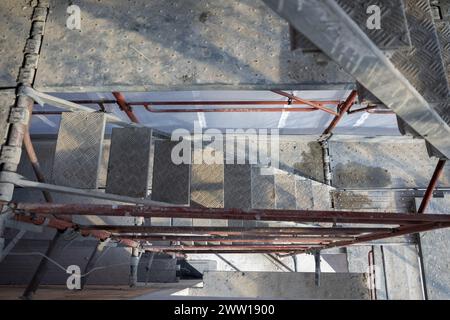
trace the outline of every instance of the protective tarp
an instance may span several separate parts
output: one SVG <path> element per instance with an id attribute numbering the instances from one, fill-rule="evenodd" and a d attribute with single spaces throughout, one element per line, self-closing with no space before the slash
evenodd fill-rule
<path id="1" fill-rule="evenodd" d="M 320 110 L 312 112 L 289 112 L 289 109 L 299 105 L 289 105 L 287 98 L 269 91 L 175 91 L 175 92 L 124 93 L 127 102 L 164 101 L 286 101 L 286 105 L 264 105 L 242 106 L 231 105 L 227 106 L 154 106 L 155 109 L 207 109 L 230 108 L 262 108 L 277 107 L 286 109 L 281 112 L 198 112 L 176 113 L 161 113 L 149 112 L 142 106 L 134 106 L 133 111 L 142 124 L 154 128 L 170 133 L 174 130 L 180 128 L 192 131 L 195 122 L 205 129 L 212 128 L 221 130 L 230 129 L 279 129 L 281 134 L 321 134 L 335 116 Z M 364 112 L 345 115 L 333 132 L 337 134 L 366 135 L 370 136 L 385 135 L 400 135 L 395 114 L 375 114 Z M 59 127 L 60 115 L 34 115 L 32 119 L 31 134 L 56 134 Z M 344 101 L 351 91 L 311 91 L 285 91 L 307 100 Z M 110 93 L 66 94 L 55 94 L 54 95 L 68 100 L 114 100 L 114 96 Z M 106 110 L 115 114 L 125 121 L 129 121 L 125 113 L 121 111 L 117 104 L 105 104 Z M 55 111 L 62 110 L 48 105 L 43 106 L 36 106 L 34 111 Z M 336 105 L 327 105 L 331 110 L 336 110 Z M 108 134 L 113 126 L 108 125 L 106 130 Z M 95 109 L 98 105 L 86 105 Z M 358 104 L 353 109 L 362 108 Z"/>

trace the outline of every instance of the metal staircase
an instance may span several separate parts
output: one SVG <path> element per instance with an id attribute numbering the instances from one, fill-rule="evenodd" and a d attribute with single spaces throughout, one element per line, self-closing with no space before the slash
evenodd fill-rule
<path id="1" fill-rule="evenodd" d="M 333 205 L 332 187 L 299 174 L 280 170 L 273 175 L 264 175 L 259 165 L 241 164 L 174 164 L 170 158 L 175 142 L 156 139 L 157 131 L 138 124 L 129 105 L 123 100 L 114 100 L 134 123 L 123 121 L 113 113 L 97 112 L 88 107 L 48 95 L 33 89 L 35 80 L 41 90 L 57 87 L 67 91 L 89 88 L 98 92 L 105 89 L 131 91 L 154 88 L 147 75 L 153 74 L 160 88 L 184 89 L 209 88 L 260 89 L 309 88 L 338 85 L 339 89 L 352 89 L 357 85 L 360 103 L 392 109 L 397 115 L 401 132 L 426 139 L 431 155 L 442 159 L 450 158 L 450 53 L 449 2 L 442 0 L 374 0 L 372 4 L 389 8 L 383 12 L 384 27 L 379 32 L 365 28 L 367 1 L 263 0 L 273 12 L 261 3 L 255 7 L 243 5 L 241 21 L 261 20 L 254 36 L 239 49 L 232 28 L 218 44 L 214 43 L 219 23 L 208 25 L 193 18 L 197 8 L 179 16 L 189 27 L 185 31 L 199 30 L 189 42 L 177 41 L 186 35 L 174 33 L 177 40 L 170 44 L 161 37 L 167 24 L 157 20 L 159 37 L 148 42 L 160 41 L 159 46 L 147 45 L 140 49 L 156 59 L 161 58 L 160 47 L 174 45 L 177 54 L 188 45 L 203 42 L 206 50 L 191 50 L 189 58 L 177 64 L 164 57 L 171 72 L 161 72 L 161 65 L 139 62 L 139 73 L 127 66 L 127 75 L 122 77 L 120 67 L 111 69 L 103 67 L 118 61 L 147 58 L 130 40 L 130 51 L 125 55 L 119 50 L 112 52 L 106 60 L 101 50 L 93 50 L 89 58 L 101 64 L 103 72 L 83 78 L 89 72 L 67 71 L 75 65 L 88 65 L 84 56 L 62 56 L 61 52 L 73 52 L 73 33 L 66 37 L 58 24 L 64 15 L 55 18 L 54 13 L 65 9 L 60 2 L 55 5 L 58 10 L 49 10 L 49 1 L 39 1 L 31 20 L 30 36 L 20 48 L 25 54 L 16 83 L 1 84 L 3 88 L 17 87 L 17 93 L 5 89 L 0 101 L 9 107 L 1 110 L 1 198 L 5 205 L 0 221 L 0 249 L 4 247 L 4 228 L 12 222 L 48 225 L 60 230 L 75 230 L 102 240 L 115 238 L 117 244 L 133 248 L 133 258 L 138 258 L 136 251 L 196 252 L 196 247 L 184 249 L 179 240 L 139 241 L 145 227 L 237 228 L 243 238 L 247 229 L 262 227 L 308 227 L 306 231 L 321 239 L 320 249 L 352 245 L 449 226 L 450 216 L 425 214 L 405 216 L 388 213 L 366 215 L 362 212 L 342 212 Z M 47 183 L 37 175 L 38 183 L 16 175 L 24 135 L 35 102 L 42 105 L 46 103 L 71 111 L 62 113 L 51 177 Z M 108 205 L 87 207 L 85 203 L 43 205 L 11 202 L 15 186 L 108 200 Z M 80 210 L 86 216 L 93 214 L 137 217 L 127 222 L 130 232 L 121 232 L 120 226 L 87 225 L 79 222 Z M 306 246 L 288 244 L 277 251 L 268 245 L 257 252 L 317 252 L 316 243 L 306 241 Z M 102 171 L 106 122 L 121 126 L 112 130 L 107 172 Z M 111 19 L 97 3 L 89 3 L 99 16 L 86 17 L 86 30 Z M 214 71 L 196 63 L 205 60 L 211 64 L 220 62 L 234 77 Z M 292 53 L 285 49 L 290 39 L 279 36 L 286 30 L 275 12 L 290 22 Z M 228 42 L 245 53 L 241 58 L 223 56 Z M 223 10 L 214 5 L 216 23 L 232 17 L 231 10 Z M 86 49 L 92 48 L 92 32 L 75 34 Z M 130 31 L 120 27 L 102 36 L 105 43 L 117 38 L 117 34 Z M 275 47 L 284 47 L 262 63 L 255 58 L 255 53 L 275 52 Z M 431 197 L 439 175 L 437 169 L 426 194 Z M 352 99 L 334 120 L 335 125 L 353 103 Z M 186 241 L 188 245 L 217 243 L 221 241 Z M 149 39 L 154 33 L 150 25 L 141 27 Z M 436 2 L 444 9 L 438 17 L 432 12 Z M 62 210 L 75 218 L 71 221 L 60 219 Z M 313 61 L 317 70 L 302 78 Z M 305 59 L 296 50 L 315 53 Z M 347 223 L 357 225 L 362 228 L 342 228 Z M 364 223 L 384 227 L 369 230 Z M 44 51 L 39 69 L 38 63 L 41 46 Z M 48 34 L 43 37 L 48 12 Z M 176 10 L 178 14 L 186 12 L 181 4 Z M 212 38 L 199 38 L 203 31 Z M 327 228 L 316 234 L 318 225 Z M 142 245 L 149 242 L 162 248 Z M 273 38 L 265 43 L 266 33 Z M 18 98 L 13 108 L 11 97 Z M 168 10 L 161 1 L 161 11 Z M 119 207 L 124 202 L 134 206 Z M 176 249 L 165 247 L 175 243 Z M 233 7 L 241 2 L 231 1 Z M 271 76 L 280 73 L 280 79 Z M 329 235 L 341 235 L 335 239 Z"/>

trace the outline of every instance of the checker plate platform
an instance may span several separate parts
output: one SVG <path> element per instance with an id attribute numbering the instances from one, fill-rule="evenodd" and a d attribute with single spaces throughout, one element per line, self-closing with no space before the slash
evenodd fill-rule
<path id="1" fill-rule="evenodd" d="M 88 189 L 96 189 L 98 186 L 98 177 L 105 127 L 105 115 L 101 113 L 75 112 L 67 112 L 62 114 L 55 154 L 52 176 L 53 183 L 60 185 Z"/>
<path id="2" fill-rule="evenodd" d="M 149 128 L 113 128 L 112 133 L 111 144 L 106 187 L 106 192 L 121 195 L 135 197 L 146 197 L 148 189 L 149 179 L 148 173 L 150 165 L 150 158 L 152 130 Z"/>

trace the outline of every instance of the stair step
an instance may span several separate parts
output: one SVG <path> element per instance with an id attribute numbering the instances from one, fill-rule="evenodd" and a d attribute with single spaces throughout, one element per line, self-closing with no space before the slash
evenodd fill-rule
<path id="1" fill-rule="evenodd" d="M 154 147 L 154 156 L 152 182 L 152 192 L 151 196 L 152 200 L 160 201 L 175 204 L 190 204 L 190 164 L 182 164 L 176 165 L 171 158 L 172 148 L 179 142 L 175 142 L 163 140 L 156 140 Z M 169 226 L 173 224 L 173 219 L 177 225 L 176 219 L 168 218 L 152 218 L 151 221 L 152 225 L 165 226 Z"/>
<path id="2" fill-rule="evenodd" d="M 229 208 L 250 209 L 252 205 L 251 196 L 251 177 L 252 169 L 250 164 L 226 164 L 224 170 L 224 207 Z M 234 227 L 241 227 L 245 226 L 251 227 L 256 225 L 255 221 L 229 220 L 227 225 Z"/>
<path id="3" fill-rule="evenodd" d="M 296 194 L 296 205 L 297 209 L 302 210 L 311 210 L 314 208 L 314 204 L 312 184 L 310 179 L 308 179 L 301 177 L 297 176 L 295 180 Z"/>
<path id="4" fill-rule="evenodd" d="M 262 168 L 253 165 L 252 170 L 252 208 L 257 209 L 275 209 L 275 186 L 274 175 L 263 175 L 261 172 Z"/>
<path id="5" fill-rule="evenodd" d="M 201 206 L 213 208 L 224 208 L 224 176 L 223 153 L 221 153 L 216 155 L 221 159 L 220 164 L 210 164 L 206 163 L 206 159 L 200 164 L 193 164 L 191 174 L 191 201 L 196 203 L 192 205 L 194 206 L 197 204 Z M 227 220 L 197 219 L 193 219 L 193 226 L 227 226 Z M 205 146 L 202 150 L 194 150 L 192 157 L 194 161 L 202 156 L 196 152 L 202 152 L 204 155 L 207 152 L 214 153 L 221 152 Z"/>
<path id="6" fill-rule="evenodd" d="M 100 163 L 102 155 L 102 145 L 104 137 L 105 125 L 105 115 L 101 113 L 77 112 L 68 112 L 62 114 L 56 147 L 52 173 L 52 182 L 59 185 L 89 189 L 94 189 L 98 188 L 98 176 Z"/>
<path id="7" fill-rule="evenodd" d="M 312 188 L 313 206 L 313 210 L 332 210 L 333 208 L 332 204 L 331 191 L 335 190 L 335 188 L 315 181 L 311 181 Z"/>
<path id="8" fill-rule="evenodd" d="M 190 176 L 190 164 L 176 164 L 172 161 L 171 156 L 172 150 L 178 142 L 167 141 L 163 140 L 157 140 L 155 143 L 152 188 L 152 200 L 166 202 L 174 204 L 189 204 L 190 202 L 189 196 Z"/>
<path id="9" fill-rule="evenodd" d="M 192 165 L 191 196 L 191 201 L 204 207 L 215 208 L 223 208 L 224 204 L 224 166 L 220 164 L 196 164 Z M 227 220 L 196 219 L 193 219 L 193 226 L 227 226 Z"/>
<path id="10" fill-rule="evenodd" d="M 276 174 L 274 177 L 275 201 L 275 208 L 277 209 L 296 210 L 296 188 L 295 175 L 291 174 Z"/>
<path id="11" fill-rule="evenodd" d="M 108 169 L 106 185 L 106 192 L 121 195 L 135 197 L 146 197 L 148 192 L 149 179 L 150 157 L 152 133 L 152 129 L 148 128 L 114 128 L 112 131 L 110 153 L 108 164 Z"/>

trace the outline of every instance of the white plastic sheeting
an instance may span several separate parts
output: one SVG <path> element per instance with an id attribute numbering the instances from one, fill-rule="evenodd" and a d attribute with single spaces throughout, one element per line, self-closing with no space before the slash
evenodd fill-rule
<path id="1" fill-rule="evenodd" d="M 195 120 L 204 128 L 229 129 L 265 128 L 270 129 L 279 128 L 281 134 L 321 134 L 333 118 L 333 116 L 322 111 L 308 112 L 288 112 L 290 107 L 287 103 L 283 106 L 287 111 L 279 112 L 254 112 L 250 113 L 236 112 L 220 112 L 216 113 L 206 112 L 176 113 L 153 113 L 148 111 L 142 106 L 134 106 L 133 111 L 142 124 L 170 133 L 174 130 L 180 128 L 193 130 Z M 171 92 L 124 93 L 127 102 L 140 101 L 230 101 L 243 100 L 247 101 L 268 100 L 286 101 L 289 99 L 269 91 L 177 91 Z M 399 135 L 396 116 L 392 114 L 383 115 L 361 112 L 359 113 L 345 115 L 334 132 L 338 134 L 367 135 Z M 60 115 L 34 115 L 32 119 L 31 134 L 56 134 L 59 127 Z M 299 97 L 310 100 L 345 100 L 351 91 L 311 91 L 290 92 Z M 102 99 L 111 100 L 115 99 L 111 93 L 104 93 L 68 94 L 57 94 L 57 96 L 68 100 L 97 100 Z M 105 105 L 107 110 L 116 114 L 127 122 L 127 117 L 116 104 Z M 175 107 L 171 108 L 199 108 L 203 109 L 214 108 L 225 108 L 225 106 L 185 106 Z M 49 111 L 60 110 L 48 105 L 42 107 L 36 106 L 34 111 Z M 330 105 L 326 107 L 335 110 L 335 106 Z M 264 106 L 260 105 L 255 107 L 261 108 L 274 106 Z M 107 126 L 107 133 L 109 132 L 112 126 Z M 98 106 L 90 105 L 90 107 L 96 108 Z M 355 110 L 361 106 L 354 106 Z M 153 108 L 165 108 L 164 106 Z"/>

